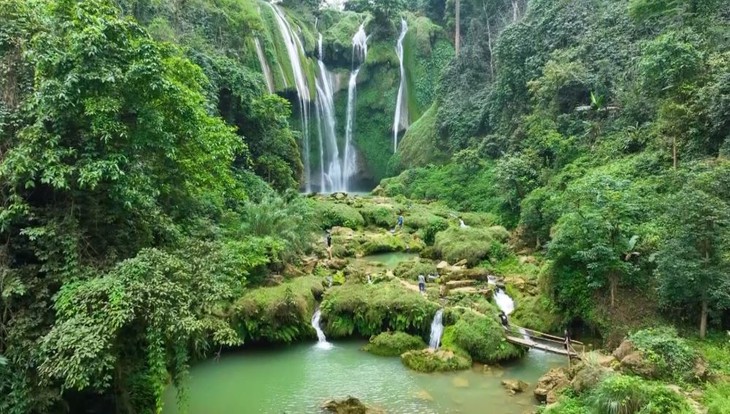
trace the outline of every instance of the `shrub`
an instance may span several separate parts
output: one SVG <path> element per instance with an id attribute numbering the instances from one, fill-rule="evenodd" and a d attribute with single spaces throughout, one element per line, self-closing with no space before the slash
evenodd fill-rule
<path id="1" fill-rule="evenodd" d="M 636 413 L 647 414 L 663 414 L 667 413 L 678 414 L 689 414 L 693 412 L 686 401 L 682 396 L 660 384 L 655 385 L 645 381 L 638 377 L 623 375 L 611 375 L 601 382 L 588 398 L 587 402 L 595 412 L 610 414 L 632 414 Z"/>
<path id="2" fill-rule="evenodd" d="M 637 349 L 641 350 L 650 361 L 656 365 L 660 376 L 666 378 L 671 378 L 677 380 L 694 380 L 693 375 L 693 368 L 698 356 L 698 355 L 686 341 L 678 336 L 676 329 L 669 327 L 661 327 L 641 330 L 631 335 L 630 339 Z"/>
<path id="3" fill-rule="evenodd" d="M 407 289 L 397 282 L 389 282 L 370 285 L 348 284 L 331 288 L 325 294 L 321 306 L 324 323 L 324 329 L 331 337 L 341 337 L 355 334 L 366 337 L 388 330 L 407 332 L 419 335 L 424 335 L 428 333 L 432 319 L 438 307 L 436 303 L 423 299 L 419 293 Z"/>
<path id="4" fill-rule="evenodd" d="M 525 350 L 510 343 L 504 338 L 502 329 L 496 319 L 477 314 L 471 311 L 467 311 L 462 313 L 455 324 L 445 329 L 442 341 L 445 346 L 454 345 L 466 351 L 474 361 L 485 363 L 493 363 L 516 358 L 522 356 Z"/>
<path id="5" fill-rule="evenodd" d="M 401 355 L 401 361 L 406 367 L 419 372 L 436 372 L 451 371 L 468 369 L 472 366 L 472 361 L 466 353 L 457 349 L 443 347 L 437 350 L 427 349 L 410 351 Z"/>
<path id="6" fill-rule="evenodd" d="M 726 414 L 730 413 L 730 383 L 726 382 L 708 386 L 705 392 L 704 398 L 704 402 L 708 410 L 707 414 Z"/>
<path id="7" fill-rule="evenodd" d="M 426 276 L 430 274 L 437 274 L 436 266 L 430 261 L 422 261 L 419 259 L 415 261 L 405 261 L 398 264 L 394 270 L 394 275 L 406 280 L 416 280 L 419 274 Z"/>
<path id="8" fill-rule="evenodd" d="M 320 220 L 320 225 L 322 229 L 328 229 L 337 226 L 355 229 L 363 227 L 366 222 L 358 210 L 346 204 L 329 201 L 320 200 L 315 202 L 315 209 Z"/>
<path id="9" fill-rule="evenodd" d="M 457 262 L 461 260 L 466 260 L 469 265 L 473 266 L 481 261 L 497 254 L 503 255 L 507 250 L 501 247 L 501 241 L 506 231 L 500 227 L 489 228 L 489 229 L 470 227 L 464 228 L 452 227 L 436 234 L 434 248 L 443 259 L 451 263 Z"/>
<path id="10" fill-rule="evenodd" d="M 290 343 L 303 338 L 313 337 L 314 333 L 309 322 L 316 306 L 315 297 L 320 296 L 323 290 L 322 279 L 315 276 L 307 276 L 298 278 L 274 287 L 265 287 L 249 290 L 233 305 L 228 317 L 232 325 L 244 341 L 274 343 Z"/>
<path id="11" fill-rule="evenodd" d="M 359 209 L 360 213 L 364 219 L 366 225 L 367 225 L 389 229 L 395 226 L 397 219 L 398 211 L 389 205 L 384 205 L 366 204 L 361 208 Z"/>
<path id="12" fill-rule="evenodd" d="M 423 349 L 427 346 L 423 340 L 419 337 L 396 331 L 397 332 L 384 332 L 370 338 L 369 343 L 363 347 L 363 350 L 376 355 L 385 356 L 398 356 L 407 351 Z"/>

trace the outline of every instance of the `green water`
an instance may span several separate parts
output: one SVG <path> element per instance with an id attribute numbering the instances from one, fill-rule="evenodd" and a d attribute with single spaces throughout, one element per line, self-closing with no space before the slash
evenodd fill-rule
<path id="1" fill-rule="evenodd" d="M 388 253 L 382 253 L 373 255 L 365 256 L 359 259 L 368 262 L 382 263 L 386 265 L 387 268 L 395 268 L 398 264 L 402 262 L 411 260 L 419 256 L 417 253 L 393 252 Z"/>
<path id="2" fill-rule="evenodd" d="M 483 366 L 477 365 L 471 370 L 453 373 L 429 374 L 416 373 L 403 367 L 398 358 L 377 357 L 361 351 L 362 342 L 339 342 L 330 350 L 319 349 L 312 344 L 303 344 L 275 350 L 246 351 L 221 357 L 219 361 L 209 361 L 193 367 L 188 383 L 188 413 L 193 414 L 243 414 L 320 413 L 319 407 L 324 400 L 352 395 L 371 405 L 379 407 L 393 414 L 480 413 L 503 414 L 524 414 L 534 403 L 531 391 L 513 396 L 508 395 L 500 383 L 501 379 L 521 379 L 533 386 L 538 378 L 551 367 L 567 364 L 565 359 L 554 355 L 531 351 L 528 356 L 515 363 L 485 371 Z M 175 389 L 169 388 L 166 393 L 163 414 L 178 414 Z"/>

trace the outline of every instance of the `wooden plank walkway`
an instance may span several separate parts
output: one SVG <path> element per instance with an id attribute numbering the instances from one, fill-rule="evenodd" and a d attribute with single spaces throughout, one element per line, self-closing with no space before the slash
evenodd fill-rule
<path id="1" fill-rule="evenodd" d="M 582 342 L 571 340 L 570 350 L 566 350 L 564 346 L 563 339 L 555 336 L 532 330 L 516 326 L 510 326 L 509 328 L 505 327 L 505 338 L 511 343 L 529 348 L 580 359 L 580 353 L 573 347 L 578 346 L 582 351 L 584 347 Z"/>

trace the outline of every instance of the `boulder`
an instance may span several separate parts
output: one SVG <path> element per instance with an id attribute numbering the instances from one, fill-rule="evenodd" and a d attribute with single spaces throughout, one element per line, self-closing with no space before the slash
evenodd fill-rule
<path id="1" fill-rule="evenodd" d="M 628 340 L 624 340 L 620 345 L 620 346 L 613 351 L 612 355 L 619 361 L 623 360 L 623 358 L 630 354 L 635 350 L 632 342 Z"/>
<path id="2" fill-rule="evenodd" d="M 700 381 L 706 381 L 710 373 L 709 368 L 706 361 L 701 357 L 697 357 L 693 369 L 693 374 L 694 378 Z"/>
<path id="3" fill-rule="evenodd" d="M 530 385 L 523 381 L 519 380 L 506 379 L 501 381 L 502 386 L 506 389 L 512 394 L 520 393 L 525 391 Z"/>
<path id="4" fill-rule="evenodd" d="M 558 398 L 559 392 L 570 386 L 570 380 L 566 371 L 564 368 L 553 368 L 540 378 L 533 393 L 538 402 L 549 404 L 556 402 Z"/>
<path id="5" fill-rule="evenodd" d="M 318 263 L 319 258 L 312 256 L 307 256 L 302 259 L 300 270 L 305 274 L 312 274 L 314 271 Z"/>
<path id="6" fill-rule="evenodd" d="M 342 400 L 328 400 L 323 403 L 322 407 L 325 411 L 338 414 L 382 414 L 384 411 L 372 408 L 365 405 L 358 399 L 349 395 L 348 397 Z"/>
<path id="7" fill-rule="evenodd" d="M 324 261 L 324 265 L 329 269 L 334 270 L 340 270 L 344 269 L 347 265 L 348 264 L 348 260 L 343 258 L 332 258 L 334 259 Z"/>
<path id="8" fill-rule="evenodd" d="M 450 289 L 454 289 L 463 287 L 472 286 L 476 283 L 476 281 L 466 279 L 468 280 L 455 280 L 446 282 L 445 285 Z"/>
<path id="9" fill-rule="evenodd" d="M 612 370 L 599 365 L 587 365 L 578 370 L 577 370 L 571 382 L 571 386 L 575 391 L 579 393 L 595 388 Z"/>
<path id="10" fill-rule="evenodd" d="M 449 265 L 446 261 L 442 261 L 438 263 L 436 267 L 437 267 L 438 270 L 443 270 L 449 267 Z"/>
<path id="11" fill-rule="evenodd" d="M 423 350 L 406 352 L 401 355 L 401 362 L 407 367 L 413 370 L 421 372 L 450 371 L 468 369 L 472 366 L 472 362 L 468 355 L 455 352 L 445 348 L 441 348 L 437 350 L 428 348 Z"/>
<path id="12" fill-rule="evenodd" d="M 598 364 L 599 365 L 606 368 L 612 368 L 616 365 L 620 363 L 619 362 L 613 355 L 610 355 L 598 354 L 597 360 Z"/>
<path id="13" fill-rule="evenodd" d="M 466 259 L 462 259 L 454 264 L 455 267 L 465 267 L 467 265 L 467 261 Z"/>
<path id="14" fill-rule="evenodd" d="M 643 377 L 649 379 L 656 379 L 658 376 L 658 370 L 655 364 L 645 357 L 641 351 L 635 351 L 622 358 L 620 365 L 622 371 Z"/>

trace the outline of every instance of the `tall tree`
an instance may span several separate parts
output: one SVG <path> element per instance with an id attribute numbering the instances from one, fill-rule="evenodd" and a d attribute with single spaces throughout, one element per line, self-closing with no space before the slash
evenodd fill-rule
<path id="1" fill-rule="evenodd" d="M 698 177 L 691 177 L 686 185 L 669 200 L 667 214 L 665 220 L 666 238 L 657 255 L 657 277 L 660 296 L 666 306 L 679 306 L 699 311 L 699 331 L 702 338 L 706 335 L 709 311 L 714 310 L 730 309 L 730 257 L 727 252 L 730 246 L 730 205 L 718 195 L 718 189 L 714 188 L 717 182 L 710 174 L 703 174 Z"/>

